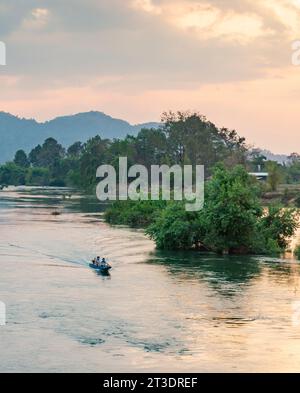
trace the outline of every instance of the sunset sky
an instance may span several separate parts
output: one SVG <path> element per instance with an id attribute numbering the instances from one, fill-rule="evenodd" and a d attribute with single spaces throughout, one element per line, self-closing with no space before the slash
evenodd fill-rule
<path id="1" fill-rule="evenodd" d="M 292 42 L 300 38 L 300 0 L 0 0 L 0 41 L 5 42 L 7 49 L 7 66 L 0 66 L 0 109 L 22 116 L 45 120 L 60 115 L 93 110 L 98 110 L 133 123 L 148 121 L 158 121 L 163 110 L 198 110 L 219 126 L 234 128 L 251 143 L 278 153 L 300 152 L 300 67 L 292 66 Z"/>

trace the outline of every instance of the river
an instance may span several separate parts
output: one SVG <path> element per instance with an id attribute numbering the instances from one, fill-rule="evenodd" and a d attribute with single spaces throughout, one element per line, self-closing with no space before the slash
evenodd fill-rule
<path id="1" fill-rule="evenodd" d="M 6 304 L 6 326 L 0 326 L 0 372 L 130 372 L 169 371 L 220 372 L 243 371 L 257 372 L 270 371 L 300 371 L 300 274 L 299 263 L 292 259 L 280 259 L 257 257 L 219 257 L 194 253 L 163 253 L 155 251 L 154 244 L 140 231 L 110 227 L 100 220 L 102 207 L 72 191 L 61 189 L 11 188 L 0 192 L 0 300 Z M 105 256 L 113 266 L 110 277 L 99 276 L 88 267 L 88 261 L 95 255 Z M 62 213 L 54 217 L 53 212 Z"/>

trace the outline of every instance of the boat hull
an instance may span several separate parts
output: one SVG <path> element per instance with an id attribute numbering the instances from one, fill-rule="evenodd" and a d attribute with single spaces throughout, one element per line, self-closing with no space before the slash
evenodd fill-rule
<path id="1" fill-rule="evenodd" d="M 110 273 L 108 272 L 112 269 L 111 268 L 110 266 L 106 267 L 97 266 L 93 264 L 89 264 L 90 267 L 95 270 L 101 273 L 105 274 Z"/>

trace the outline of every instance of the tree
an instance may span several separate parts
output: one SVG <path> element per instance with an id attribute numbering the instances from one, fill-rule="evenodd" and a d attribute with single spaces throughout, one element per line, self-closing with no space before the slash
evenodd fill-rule
<path id="1" fill-rule="evenodd" d="M 146 231 L 155 242 L 158 248 L 173 249 L 202 248 L 220 253 L 248 253 L 253 251 L 253 245 L 257 235 L 257 223 L 263 211 L 258 198 L 258 190 L 255 182 L 242 166 L 238 166 L 231 170 L 227 170 L 219 164 L 214 170 L 212 179 L 206 185 L 204 209 L 199 212 L 185 212 L 184 203 L 172 203 L 162 210 L 155 221 Z"/>
<path id="2" fill-rule="evenodd" d="M 211 123 L 207 121 L 205 117 L 197 113 L 183 112 L 176 112 L 163 113 L 162 120 L 163 124 L 162 131 L 166 134 L 168 145 L 168 155 L 169 153 L 171 163 L 178 164 L 190 164 L 194 165 L 199 164 L 206 165 L 207 170 L 213 163 L 216 163 L 217 145 L 222 141 L 219 137 L 217 128 Z"/>
<path id="3" fill-rule="evenodd" d="M 30 163 L 34 166 L 39 166 L 40 164 L 40 154 L 42 149 L 41 145 L 38 145 L 34 148 L 33 148 L 29 154 L 29 159 Z"/>
<path id="4" fill-rule="evenodd" d="M 181 249 L 186 250 L 195 247 L 199 244 L 200 240 L 198 237 L 200 230 L 197 221 L 197 213 L 193 212 L 186 212 L 183 203 L 175 202 L 171 202 L 161 212 L 157 217 L 157 219 L 146 229 L 146 233 L 155 241 L 158 249 L 177 250 Z"/>
<path id="5" fill-rule="evenodd" d="M 131 227 L 138 228 L 145 228 L 153 222 L 157 212 L 166 207 L 166 201 L 150 201 L 152 200 L 144 201 L 133 201 L 129 200 L 127 201 L 117 201 L 112 204 L 105 212 L 105 219 L 108 223 L 112 224 L 127 225 Z"/>
<path id="6" fill-rule="evenodd" d="M 207 175 L 211 174 L 212 167 L 220 161 L 227 162 L 230 167 L 239 163 L 244 163 L 246 158 L 246 150 L 245 139 L 238 136 L 236 130 L 229 130 L 225 128 L 219 129 L 211 122 L 198 113 L 184 112 L 176 112 L 163 113 L 162 120 L 163 124 L 162 131 L 166 134 L 168 150 L 168 154 L 172 163 L 180 164 L 205 165 Z"/>
<path id="7" fill-rule="evenodd" d="M 289 162 L 285 169 L 286 172 L 289 180 L 293 183 L 298 183 L 300 180 L 300 160 L 297 154 L 295 153 L 289 157 Z"/>
<path id="8" fill-rule="evenodd" d="M 18 150 L 15 155 L 14 162 L 17 165 L 23 168 L 27 168 L 30 164 L 26 154 L 24 151 L 25 150 Z"/>
<path id="9" fill-rule="evenodd" d="M 68 157 L 77 158 L 82 154 L 84 147 L 84 145 L 80 142 L 78 141 L 73 144 L 67 149 L 67 153 Z"/>
<path id="10" fill-rule="evenodd" d="M 260 221 L 259 225 L 259 229 L 260 233 L 265 235 L 266 239 L 273 239 L 281 250 L 283 250 L 287 247 L 289 243 L 289 239 L 293 236 L 296 230 L 299 226 L 298 221 L 299 214 L 296 209 L 292 209 L 284 208 L 278 205 L 271 205 L 268 210 L 268 214 L 264 215 Z"/>
<path id="11" fill-rule="evenodd" d="M 282 180 L 283 174 L 280 166 L 277 162 L 273 161 L 268 161 L 266 165 L 266 168 L 268 172 L 268 183 L 270 187 L 271 191 L 276 191 L 281 180 Z"/>
<path id="12" fill-rule="evenodd" d="M 65 153 L 65 149 L 53 138 L 49 138 L 47 139 L 46 139 L 42 146 L 41 150 L 39 152 L 38 156 L 38 160 L 39 166 L 46 167 L 51 167 L 56 162 L 64 157 Z"/>
<path id="13" fill-rule="evenodd" d="M 128 166 L 132 166 L 138 162 L 137 160 L 138 154 L 136 148 L 136 137 L 127 135 L 125 139 L 123 140 L 118 139 L 114 139 L 110 145 L 107 152 L 108 158 L 109 163 L 118 171 L 119 167 L 119 157 L 127 157 L 128 161 Z"/>
<path id="14" fill-rule="evenodd" d="M 102 140 L 100 136 L 97 136 L 87 141 L 84 147 L 84 150 L 80 159 L 80 181 L 81 185 L 84 189 L 89 190 L 95 186 L 97 181 L 96 177 L 96 173 L 98 166 L 108 163 L 109 153 L 110 141 L 106 139 Z"/>
<path id="15" fill-rule="evenodd" d="M 9 162 L 4 165 L 0 166 L 0 184 L 3 185 L 25 185 L 25 177 L 26 169 L 21 167 L 17 165 L 13 162 Z"/>
<path id="16" fill-rule="evenodd" d="M 167 141 L 165 133 L 160 129 L 142 129 L 137 136 L 135 140 L 135 146 L 137 162 L 144 165 L 149 169 L 151 168 L 151 165 L 156 165 L 167 164 L 169 161 L 167 155 L 168 148 L 167 147 Z"/>
<path id="17" fill-rule="evenodd" d="M 262 212 L 258 197 L 258 190 L 254 181 L 242 166 L 238 166 L 230 171 L 221 166 L 217 166 L 214 171 L 212 180 L 208 183 L 205 199 L 205 208 L 199 213 L 199 218 L 201 225 L 206 231 L 202 242 L 209 248 L 217 252 L 227 252 L 231 253 L 242 252 L 248 252 L 251 250 L 253 239 L 255 235 L 257 219 L 261 216 Z"/>
<path id="18" fill-rule="evenodd" d="M 64 158 L 65 153 L 65 149 L 53 138 L 47 138 L 41 147 L 41 145 L 36 146 L 29 154 L 29 159 L 33 166 L 46 167 L 51 167 L 55 162 Z"/>
<path id="19" fill-rule="evenodd" d="M 50 172 L 48 168 L 36 167 L 32 167 L 27 171 L 26 178 L 26 185 L 41 186 L 48 186 L 50 183 Z"/>

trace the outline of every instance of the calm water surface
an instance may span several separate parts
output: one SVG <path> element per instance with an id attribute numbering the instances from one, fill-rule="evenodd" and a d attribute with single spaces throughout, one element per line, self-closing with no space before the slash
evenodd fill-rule
<path id="1" fill-rule="evenodd" d="M 0 327 L 0 372 L 37 372 L 166 371 L 300 371 L 300 270 L 297 261 L 265 258 L 223 258 L 192 253 L 172 254 L 156 252 L 153 244 L 139 231 L 133 231 L 123 228 L 111 228 L 100 220 L 101 207 L 68 190 L 40 189 L 11 189 L 0 192 L 0 300 L 7 305 L 7 325 Z M 88 267 L 88 260 L 97 254 L 107 257 L 114 267 L 110 277 L 99 276 Z M 61 211 L 61 216 L 52 216 L 52 211 Z M 72 193 L 72 198 L 61 196 Z M 299 324 L 297 315 L 299 308 Z"/>

